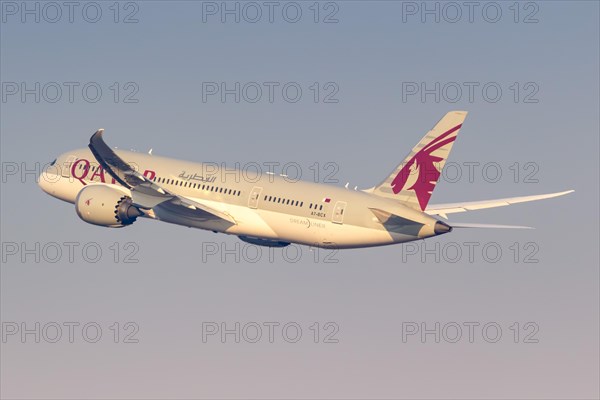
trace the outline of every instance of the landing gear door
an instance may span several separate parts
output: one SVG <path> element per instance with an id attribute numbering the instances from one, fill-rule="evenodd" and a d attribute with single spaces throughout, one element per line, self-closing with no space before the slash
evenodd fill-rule
<path id="1" fill-rule="evenodd" d="M 347 203 L 342 201 L 338 201 L 335 205 L 332 218 L 332 222 L 334 223 L 343 224 L 344 214 Z"/>
<path id="2" fill-rule="evenodd" d="M 61 169 L 61 176 L 67 178 L 71 177 L 71 169 L 73 164 L 76 160 L 76 156 L 74 155 L 69 155 L 63 163 L 59 166 Z"/>
<path id="3" fill-rule="evenodd" d="M 248 203 L 248 207 L 250 208 L 257 209 L 259 200 L 262 189 L 262 187 L 257 187 L 255 186 L 252 190 L 249 197 Z"/>

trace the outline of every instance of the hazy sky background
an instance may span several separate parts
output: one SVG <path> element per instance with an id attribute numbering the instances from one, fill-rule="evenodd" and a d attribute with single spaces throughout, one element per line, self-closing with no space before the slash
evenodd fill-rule
<path id="1" fill-rule="evenodd" d="M 87 22 L 95 17 L 94 4 L 77 3 L 71 24 L 66 6 L 54 24 L 55 10 L 42 3 L 25 3 L 40 10 L 40 23 L 30 14 L 21 22 L 22 2 L 3 2 L 0 36 L 2 198 L 1 316 L 3 333 L 14 327 L 48 327 L 37 344 L 34 336 L 6 335 L 2 343 L 0 395 L 11 398 L 599 398 L 599 208 L 599 6 L 597 2 L 560 2 L 498 3 L 501 15 L 487 2 L 476 3 L 471 23 L 465 6 L 460 17 L 442 3 L 427 3 L 441 11 L 439 23 L 427 13 L 421 21 L 422 2 L 344 1 L 318 4 L 318 23 L 314 23 L 314 2 L 276 3 L 272 24 L 264 5 L 262 19 L 252 24 L 253 10 L 239 2 L 240 22 L 205 13 L 223 3 L 143 1 L 119 4 L 116 24 L 114 2 L 98 2 L 102 14 L 96 23 Z M 451 216 L 451 221 L 529 225 L 536 230 L 456 230 L 448 235 L 412 244 L 334 253 L 299 247 L 260 255 L 234 237 L 144 220 L 124 229 L 105 229 L 83 223 L 72 206 L 50 197 L 38 189 L 33 171 L 70 149 L 85 147 L 94 130 L 105 127 L 109 145 L 196 161 L 299 163 L 305 179 L 313 179 L 316 167 L 321 182 L 334 164 L 336 184 L 366 188 L 381 181 L 445 112 L 457 109 L 470 111 L 450 159 L 461 174 L 441 180 L 431 203 L 516 196 L 574 189 L 575 193 L 559 199 Z M 207 83 L 279 82 L 271 104 L 266 88 L 260 101 L 239 100 L 202 94 Z M 250 326 L 238 344 L 232 335 L 202 337 L 208 323 Z M 402 336 L 411 323 L 433 329 L 438 322 L 442 337 Z M 280 330 L 285 323 L 297 323 L 303 331 L 298 343 L 287 343 Z M 282 98 L 281 88 L 290 81 L 302 88 L 302 96 L 295 104 Z M 435 95 L 406 94 L 413 84 L 447 89 L 436 103 Z M 89 344 L 80 331 L 87 322 L 102 327 L 102 338 Z M 480 329 L 490 323 L 503 329 L 496 344 L 485 338 Z M 126 322 L 136 323 L 138 343 L 124 343 Z M 259 342 L 249 343 L 252 321 L 264 327 Z M 95 264 L 81 254 L 83 247 L 103 250 Z M 63 327 L 60 341 L 50 343 L 53 322 Z M 496 262 L 482 252 L 483 248 L 503 251 Z M 264 324 L 279 323 L 271 344 Z M 79 323 L 72 344 L 68 339 L 68 322 Z M 291 24 L 282 17 L 294 18 L 295 4 L 303 11 L 299 21 Z M 455 324 L 463 328 L 463 337 L 451 344 Z M 337 326 L 336 343 L 324 343 L 324 337 Z M 466 323 L 479 323 L 471 344 Z M 68 242 L 77 242 L 72 263 L 68 255 Z M 72 103 L 65 82 L 75 82 Z M 119 322 L 119 343 L 114 343 L 114 322 Z M 314 343 L 314 322 L 319 322 L 319 343 Z M 62 97 L 53 102 L 56 86 L 63 87 Z M 333 90 L 337 104 L 323 101 Z M 454 102 L 456 85 L 463 88 L 462 96 Z M 92 86 L 86 100 L 81 90 L 85 84 Z M 123 262 L 132 250 L 137 263 Z M 476 243 L 472 260 L 468 256 L 469 243 Z M 477 85 L 470 100 L 467 85 Z M 92 87 L 103 90 L 97 102 Z M 35 92 L 21 98 L 22 87 Z M 494 103 L 496 86 L 503 92 Z M 321 90 L 314 102 L 315 83 Z M 328 15 L 338 23 L 322 22 Z M 502 176 L 493 182 L 498 166 Z M 63 250 L 53 263 L 56 248 Z"/>

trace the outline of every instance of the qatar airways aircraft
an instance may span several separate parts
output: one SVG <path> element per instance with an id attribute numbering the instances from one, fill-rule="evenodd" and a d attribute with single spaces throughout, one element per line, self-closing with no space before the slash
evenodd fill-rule
<path id="1" fill-rule="evenodd" d="M 46 193 L 75 205 L 76 212 L 81 219 L 91 224 L 108 227 L 123 227 L 133 224 L 139 216 L 180 225 L 236 235 L 242 240 L 257 245 L 280 247 L 293 243 L 330 248 L 354 248 L 386 245 L 422 239 L 450 232 L 454 227 L 525 228 L 503 225 L 463 224 L 444 222 L 435 217 L 446 219 L 448 214 L 497 207 L 560 196 L 573 191 L 539 195 L 447 204 L 429 205 L 430 198 L 467 113 L 462 111 L 454 111 L 447 114 L 428 132 L 403 161 L 378 185 L 362 191 L 303 181 L 292 181 L 284 176 L 262 173 L 252 177 L 208 164 L 189 162 L 142 153 L 111 149 L 103 140 L 103 129 L 98 130 L 91 138 L 88 148 L 69 151 L 58 157 L 40 177 L 39 185 Z"/>

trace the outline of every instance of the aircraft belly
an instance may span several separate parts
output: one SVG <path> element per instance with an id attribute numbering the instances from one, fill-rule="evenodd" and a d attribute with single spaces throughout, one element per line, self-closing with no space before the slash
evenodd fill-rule
<path id="1" fill-rule="evenodd" d="M 260 211 L 261 216 L 275 232 L 277 238 L 281 240 L 313 246 L 325 247 L 342 248 L 363 247 L 390 244 L 394 243 L 394 240 L 387 231 L 353 225 L 332 223 L 333 222 L 323 220 L 267 211 Z"/>

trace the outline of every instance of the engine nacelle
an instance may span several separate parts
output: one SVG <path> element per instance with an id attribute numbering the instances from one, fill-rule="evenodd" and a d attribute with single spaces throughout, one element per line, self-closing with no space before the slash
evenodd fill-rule
<path id="1" fill-rule="evenodd" d="M 128 196 L 126 192 L 110 186 L 102 185 L 89 185 L 81 189 L 76 198 L 75 202 L 75 206 L 77 214 L 82 220 L 91 224 L 108 227 L 122 227 L 132 224 L 143 212 L 136 207 L 132 205 L 132 199 Z"/>

